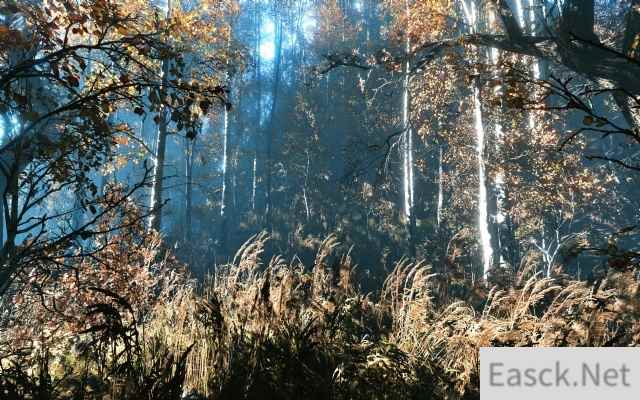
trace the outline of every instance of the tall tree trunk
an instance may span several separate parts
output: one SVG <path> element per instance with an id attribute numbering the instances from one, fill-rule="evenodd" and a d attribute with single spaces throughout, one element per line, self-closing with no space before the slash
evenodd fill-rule
<path id="1" fill-rule="evenodd" d="M 498 170 L 493 181 L 493 186 L 489 192 L 490 196 L 490 204 L 488 204 L 488 214 L 492 214 L 488 221 L 491 240 L 492 253 L 494 256 L 492 263 L 493 267 L 497 267 L 504 266 L 505 262 L 503 255 L 502 236 L 501 228 L 504 223 L 506 217 L 505 204 L 505 175 Z M 493 150 L 498 154 L 502 151 L 504 139 L 504 131 L 502 123 L 502 113 L 498 112 L 494 119 L 493 126 L 494 130 L 492 138 L 494 142 Z M 499 82 L 503 79 L 499 66 L 501 54 L 500 50 L 496 48 L 488 48 L 487 57 L 492 67 L 492 78 Z M 490 13 L 488 30 L 495 31 L 498 27 L 499 14 L 488 11 Z M 504 92 L 501 85 L 496 85 L 493 89 L 493 95 L 497 98 L 503 98 Z M 520 0 L 516 0 L 516 8 L 520 17 L 519 20 L 523 19 L 523 8 Z"/>
<path id="2" fill-rule="evenodd" d="M 236 213 L 239 209 L 239 198 L 238 185 L 239 163 L 239 159 L 240 155 L 239 155 L 238 151 L 234 151 L 232 159 L 232 163 L 231 186 L 232 197 L 231 206 L 231 211 Z M 237 133 L 240 130 L 236 130 Z"/>
<path id="3" fill-rule="evenodd" d="M 228 156 L 229 150 L 229 113 L 226 106 L 225 108 L 223 118 L 223 128 L 222 132 L 223 140 L 223 149 L 222 178 L 221 203 L 220 208 L 220 215 L 223 220 L 224 225 L 225 214 L 227 207 L 228 198 L 227 193 L 227 189 L 229 182 L 229 175 L 228 171 L 229 155 Z"/>
<path id="4" fill-rule="evenodd" d="M 403 76 L 402 115 L 402 123 L 404 131 L 402 151 L 403 163 L 403 203 L 404 217 L 407 224 L 408 238 L 408 243 L 411 255 L 415 255 L 415 249 L 414 236 L 416 223 L 414 209 L 414 167 L 413 158 L 414 154 L 413 141 L 413 132 L 411 124 L 410 73 L 411 65 L 407 56 L 407 60 L 404 64 Z M 411 51 L 410 35 L 407 32 L 405 40 L 405 54 L 409 55 Z M 405 0 L 405 11 L 407 19 L 409 18 L 410 9 L 409 0 Z"/>
<path id="5" fill-rule="evenodd" d="M 255 115 L 255 130 L 253 142 L 254 144 L 253 154 L 252 177 L 251 204 L 252 209 L 255 213 L 257 206 L 256 201 L 258 182 L 259 171 L 258 164 L 260 153 L 260 141 L 259 139 L 261 130 L 262 120 L 262 75 L 261 71 L 262 67 L 262 59 L 260 55 L 262 27 L 262 12 L 259 1 L 254 2 L 255 12 L 255 17 L 256 32 L 255 30 L 256 40 L 255 46 L 256 62 L 255 79 L 257 87 L 256 90 L 256 99 L 257 109 Z"/>
<path id="6" fill-rule="evenodd" d="M 0 174 L 0 248 L 2 248 L 4 244 L 5 220 L 5 216 L 4 199 L 6 195 L 7 187 L 7 178 L 4 174 Z"/>
<path id="7" fill-rule="evenodd" d="M 283 23 L 280 17 L 276 23 L 275 46 L 273 87 L 272 90 L 272 98 L 267 135 L 266 175 L 266 225 L 270 230 L 272 222 L 272 191 L 273 159 L 273 147 L 275 136 L 275 115 L 277 108 L 281 79 L 281 68 L 283 29 Z"/>
<path id="8" fill-rule="evenodd" d="M 478 87 L 474 87 L 473 93 L 474 111 L 474 121 L 476 137 L 476 142 L 478 169 L 478 226 L 480 241 L 483 271 L 483 277 L 486 277 L 492 266 L 492 259 L 493 251 L 491 243 L 491 235 L 489 230 L 487 188 L 487 181 L 485 167 L 485 132 L 480 97 L 480 91 Z"/>
<path id="9" fill-rule="evenodd" d="M 6 179 L 2 181 L 5 185 L 2 198 L 4 214 L 4 218 L 6 222 L 7 240 L 3 243 L 0 253 L 0 297 L 7 291 L 20 267 L 16 262 L 15 258 L 16 254 L 16 242 L 19 220 L 19 173 L 20 163 L 14 163 L 8 173 Z M 18 144 L 15 154 L 19 160 L 22 152 L 20 144 Z"/>
<path id="10" fill-rule="evenodd" d="M 522 17 L 522 29 L 529 33 L 533 36 L 537 36 L 537 21 L 542 17 L 535 4 L 537 0 L 517 0 L 518 4 L 527 1 L 531 11 L 527 19 L 525 14 Z M 543 249 L 543 259 L 546 265 L 545 272 L 546 276 L 551 277 L 553 259 L 550 255 L 548 247 L 547 232 L 547 221 L 543 216 L 542 220 L 541 245 Z M 546 79 L 546 72 L 543 65 L 541 65 L 541 60 L 531 57 L 531 75 L 534 80 Z M 596 35 L 592 32 L 594 19 L 592 12 L 587 12 L 586 21 L 580 21 L 591 25 L 591 34 L 583 27 L 579 29 L 580 35 L 586 35 L 592 38 Z M 536 112 L 529 112 L 529 129 L 534 132 L 538 127 L 538 122 Z M 590 0 L 582 3 L 582 6 L 589 6 L 593 11 L 593 3 L 589 4 Z M 569 15 L 565 15 L 565 18 L 576 18 Z M 551 243 L 554 242 L 552 237 Z M 573 7 L 577 6 L 573 3 Z"/>
<path id="11" fill-rule="evenodd" d="M 309 150 L 306 150 L 306 165 L 305 170 L 303 188 L 302 186 L 303 192 L 303 197 L 305 209 L 306 220 L 309 221 L 311 216 L 309 198 L 307 191 L 309 174 L 310 166 L 310 157 Z"/>
<path id="12" fill-rule="evenodd" d="M 444 199 L 443 178 L 444 173 L 443 162 L 443 145 L 439 144 L 438 170 L 438 187 L 437 210 L 437 230 L 440 231 L 443 218 L 442 215 Z"/>
<path id="13" fill-rule="evenodd" d="M 185 217 L 184 240 L 191 252 L 192 237 L 193 227 L 192 228 L 193 202 L 193 160 L 195 143 L 194 140 L 187 140 L 185 144 Z"/>
<path id="14" fill-rule="evenodd" d="M 221 221 L 218 239 L 219 237 L 220 249 L 222 254 L 226 254 L 226 249 L 228 242 L 229 233 L 227 228 L 229 199 L 228 192 L 230 184 L 229 161 L 229 113 L 226 106 L 223 117 L 223 169 L 220 212 Z"/>
<path id="15" fill-rule="evenodd" d="M 151 212 L 149 222 L 149 228 L 152 230 L 161 231 L 162 227 L 163 186 L 166 149 L 169 119 L 167 108 L 163 106 L 160 112 L 160 116 L 156 146 L 156 154 L 153 177 L 151 200 Z M 170 68 L 170 59 L 164 59 L 162 63 L 162 84 L 161 91 L 166 90 Z M 166 17 L 171 19 L 172 9 L 172 0 L 168 0 Z"/>
<path id="16" fill-rule="evenodd" d="M 485 160 L 485 142 L 486 138 L 480 94 L 479 84 L 475 82 L 473 90 L 473 105 L 474 127 L 476 138 L 476 148 L 478 183 L 478 190 L 477 194 L 478 202 L 478 222 L 479 240 L 482 268 L 482 277 L 486 278 L 492 266 L 493 251 L 491 241 L 492 241 L 489 226 L 488 196 Z M 472 0 L 469 4 L 462 0 L 465 16 L 472 34 L 478 33 L 480 22 L 478 10 L 476 6 L 476 2 Z M 477 56 L 480 57 L 480 51 Z"/>

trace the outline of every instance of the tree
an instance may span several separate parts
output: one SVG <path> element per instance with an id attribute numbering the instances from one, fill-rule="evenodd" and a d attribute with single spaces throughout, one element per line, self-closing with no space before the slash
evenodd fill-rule
<path id="1" fill-rule="evenodd" d="M 217 102 L 227 103 L 225 91 L 213 74 L 219 69 L 214 58 L 203 53 L 196 68 L 187 77 L 178 67 L 172 72 L 172 79 L 164 82 L 155 65 L 170 57 L 179 66 L 192 38 L 201 36 L 206 21 L 187 25 L 185 21 L 172 23 L 157 18 L 155 12 L 143 3 L 105 0 L 90 0 L 75 2 L 53 1 L 42 4 L 35 1 L 9 2 L 2 9 L 3 18 L 0 27 L 0 87 L 0 112 L 6 120 L 14 121 L 6 142 L 0 150 L 3 200 L 7 237 L 0 252 L 0 288 L 4 292 L 13 280 L 31 264 L 25 261 L 28 256 L 55 257 L 66 255 L 73 246 L 83 254 L 96 250 L 83 245 L 95 232 L 92 228 L 105 213 L 117 207 L 137 190 L 148 184 L 148 169 L 143 174 L 143 179 L 117 198 L 101 196 L 90 173 L 114 158 L 117 145 L 132 136 L 131 127 L 112 118 L 119 109 L 129 109 L 140 115 L 144 115 L 144 102 L 147 92 L 153 111 L 164 109 L 179 128 L 189 132 L 195 131 L 199 118 Z M 70 210 L 40 214 L 36 212 L 58 192 L 72 190 L 83 195 L 80 203 L 81 209 L 94 215 L 79 227 L 71 228 L 63 223 Z M 167 42 L 166 36 L 182 39 Z M 202 78 L 197 81 L 190 79 L 196 74 Z"/>

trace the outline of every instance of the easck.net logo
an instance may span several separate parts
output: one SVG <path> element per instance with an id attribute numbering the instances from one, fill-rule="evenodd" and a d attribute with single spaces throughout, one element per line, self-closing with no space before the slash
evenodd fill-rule
<path id="1" fill-rule="evenodd" d="M 512 399 L 523 400 L 554 400 L 558 399 L 565 400 L 576 398 L 582 400 L 601 399 L 601 395 L 608 395 L 615 400 L 640 399 L 640 348 L 481 348 L 480 353 L 480 380 L 481 399 L 492 400 Z"/>

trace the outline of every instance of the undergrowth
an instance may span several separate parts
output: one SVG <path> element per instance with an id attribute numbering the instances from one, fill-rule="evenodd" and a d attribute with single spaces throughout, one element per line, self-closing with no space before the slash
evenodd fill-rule
<path id="1" fill-rule="evenodd" d="M 290 262 L 277 257 L 264 264 L 261 258 L 267 236 L 256 235 L 241 248 L 231 264 L 217 267 L 202 285 L 190 279 L 176 260 L 164 254 L 157 235 L 136 247 L 134 237 L 112 242 L 107 263 L 81 265 L 47 284 L 12 292 L 12 298 L 4 304 L 0 336 L 0 392 L 3 398 L 55 399 L 474 399 L 479 397 L 479 348 L 485 346 L 632 346 L 640 344 L 640 303 L 637 267 L 612 270 L 600 281 L 591 284 L 560 276 L 548 278 L 535 274 L 511 276 L 507 284 L 495 283 L 489 289 L 481 283 L 468 291 L 480 293 L 474 301 L 453 297 L 444 290 L 440 275 L 433 273 L 428 263 L 400 261 L 377 294 L 362 294 L 356 287 L 350 255 L 336 255 L 337 238 L 331 236 L 320 244 L 314 264 L 305 266 L 297 258 Z"/>

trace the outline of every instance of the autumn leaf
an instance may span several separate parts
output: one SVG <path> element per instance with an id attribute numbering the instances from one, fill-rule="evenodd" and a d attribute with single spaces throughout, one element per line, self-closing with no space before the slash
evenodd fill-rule
<path id="1" fill-rule="evenodd" d="M 119 145 L 125 146 L 129 144 L 129 138 L 125 136 L 117 136 L 114 138 L 114 142 Z"/>
<path id="2" fill-rule="evenodd" d="M 114 161 L 116 170 L 117 169 L 121 169 L 127 165 L 129 161 L 128 157 L 123 155 L 120 156 L 117 156 Z"/>

